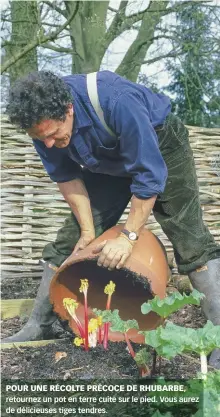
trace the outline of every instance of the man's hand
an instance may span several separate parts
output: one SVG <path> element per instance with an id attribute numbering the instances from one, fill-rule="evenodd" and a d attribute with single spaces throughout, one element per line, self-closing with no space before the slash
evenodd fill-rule
<path id="1" fill-rule="evenodd" d="M 80 250 L 81 250 L 87 247 L 95 238 L 95 232 L 93 231 L 81 231 L 81 235 L 80 238 L 76 244 L 74 250 L 73 249 L 73 254 L 74 254 Z"/>
<path id="2" fill-rule="evenodd" d="M 126 238 L 120 236 L 114 239 L 102 241 L 93 251 L 93 253 L 97 253 L 101 252 L 98 259 L 97 264 L 100 266 L 106 267 L 110 270 L 115 269 L 113 268 L 119 269 L 123 267 L 126 261 L 131 254 L 134 244 L 129 242 Z"/>

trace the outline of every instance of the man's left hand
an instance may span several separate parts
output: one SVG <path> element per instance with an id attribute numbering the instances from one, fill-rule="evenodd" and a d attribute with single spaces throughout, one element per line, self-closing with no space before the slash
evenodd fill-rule
<path id="1" fill-rule="evenodd" d="M 93 253 L 97 253 L 101 252 L 98 259 L 97 264 L 100 266 L 106 267 L 110 270 L 115 269 L 113 268 L 119 269 L 123 267 L 126 261 L 131 254 L 133 248 L 133 244 L 129 242 L 125 237 L 119 237 L 110 240 L 106 240 L 100 243 L 93 251 Z"/>

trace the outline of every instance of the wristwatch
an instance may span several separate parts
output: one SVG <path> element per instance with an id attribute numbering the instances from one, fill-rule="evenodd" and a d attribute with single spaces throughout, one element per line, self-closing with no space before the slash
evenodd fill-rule
<path id="1" fill-rule="evenodd" d="M 138 240 L 138 235 L 134 232 L 129 231 L 126 229 L 122 229 L 121 233 L 125 234 L 128 238 L 128 239 L 132 241 L 132 242 Z"/>

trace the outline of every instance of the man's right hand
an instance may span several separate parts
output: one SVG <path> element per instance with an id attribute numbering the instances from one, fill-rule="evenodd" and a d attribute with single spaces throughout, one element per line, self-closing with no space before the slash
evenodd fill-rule
<path id="1" fill-rule="evenodd" d="M 81 250 L 87 247 L 95 238 L 95 231 L 81 231 L 81 235 L 80 238 L 75 246 L 74 251 L 73 249 L 73 254 L 74 254 L 80 250 Z"/>

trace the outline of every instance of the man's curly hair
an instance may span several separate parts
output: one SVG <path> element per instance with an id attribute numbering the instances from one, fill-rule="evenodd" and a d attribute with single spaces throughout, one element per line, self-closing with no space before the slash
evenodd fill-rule
<path id="1" fill-rule="evenodd" d="M 68 108 L 68 104 L 72 103 L 73 98 L 69 88 L 61 78 L 48 71 L 31 72 L 26 76 L 16 81 L 9 93 L 9 100 L 6 111 L 12 124 L 16 124 L 23 129 L 27 129 L 45 119 L 51 119 L 64 121 L 66 117 L 66 113 Z"/>

